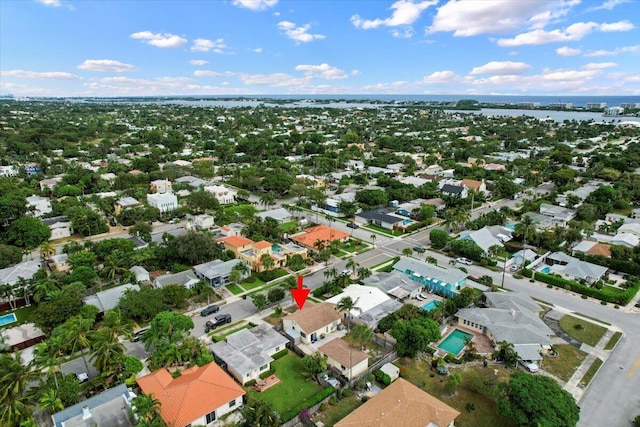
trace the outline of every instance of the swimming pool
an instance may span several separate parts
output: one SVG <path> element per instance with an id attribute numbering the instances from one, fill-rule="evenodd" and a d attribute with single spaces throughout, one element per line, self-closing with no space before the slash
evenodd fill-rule
<path id="1" fill-rule="evenodd" d="M 273 244 L 272 247 L 272 252 L 277 252 L 281 250 L 281 246 L 276 244 Z"/>
<path id="2" fill-rule="evenodd" d="M 6 325 L 17 321 L 17 318 L 15 314 L 13 313 L 9 313 L 0 317 L 0 326 L 4 326 Z"/>
<path id="3" fill-rule="evenodd" d="M 539 271 L 544 274 L 548 274 L 552 271 L 551 270 L 549 266 L 545 266 L 544 268 Z"/>
<path id="4" fill-rule="evenodd" d="M 414 221 L 410 219 L 403 219 L 403 225 L 409 225 L 414 223 Z"/>
<path id="5" fill-rule="evenodd" d="M 473 335 L 458 329 L 456 329 L 446 337 L 438 346 L 439 348 L 444 350 L 456 356 L 463 350 L 466 344 L 466 339 L 472 339 Z"/>
<path id="6" fill-rule="evenodd" d="M 428 311 L 433 310 L 433 309 L 438 307 L 440 304 L 437 300 L 431 300 L 426 304 L 422 306 L 422 309 Z"/>
<path id="7" fill-rule="evenodd" d="M 504 227 L 509 229 L 513 231 L 515 231 L 516 225 L 516 223 L 507 223 Z"/>

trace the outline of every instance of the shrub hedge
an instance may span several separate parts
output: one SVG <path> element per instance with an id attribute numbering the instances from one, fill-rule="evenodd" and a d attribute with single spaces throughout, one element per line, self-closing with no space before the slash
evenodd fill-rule
<path id="1" fill-rule="evenodd" d="M 391 381 L 391 379 L 389 375 L 378 369 L 379 370 L 374 371 L 374 377 L 380 381 L 380 382 L 386 386 L 390 385 Z"/>
<path id="2" fill-rule="evenodd" d="M 331 395 L 335 392 L 335 387 L 328 387 L 315 394 L 296 406 L 288 410 L 281 413 L 281 422 L 284 423 L 292 419 L 298 415 L 303 409 L 309 408 L 319 403 L 327 397 Z"/>
<path id="3" fill-rule="evenodd" d="M 268 377 L 273 374 L 274 374 L 275 371 L 272 369 L 270 369 L 264 372 L 259 375 L 260 379 L 264 379 Z"/>
<path id="4" fill-rule="evenodd" d="M 274 360 L 277 360 L 287 355 L 288 353 L 288 349 L 284 349 L 276 353 L 271 356 Z"/>
<path id="5" fill-rule="evenodd" d="M 633 298 L 640 288 L 640 284 L 636 283 L 631 287 L 623 291 L 613 290 L 606 288 L 598 289 L 556 276 L 546 274 L 539 272 L 534 272 L 535 279 L 545 283 L 575 292 L 607 302 L 616 304 L 625 305 Z"/>

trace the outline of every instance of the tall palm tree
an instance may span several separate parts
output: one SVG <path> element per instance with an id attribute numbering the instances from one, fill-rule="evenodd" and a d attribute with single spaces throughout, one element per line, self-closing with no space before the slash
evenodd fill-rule
<path id="1" fill-rule="evenodd" d="M 273 269 L 275 267 L 275 263 L 273 259 L 270 254 L 263 254 L 260 258 L 260 262 L 261 262 L 265 270 L 265 271 L 269 271 Z"/>
<path id="2" fill-rule="evenodd" d="M 358 324 L 351 330 L 351 334 L 354 339 L 358 342 L 361 349 L 367 348 L 366 346 L 373 338 L 373 329 L 368 327 L 364 324 Z"/>
<path id="3" fill-rule="evenodd" d="M 371 270 L 365 267 L 361 267 L 357 269 L 357 275 L 359 280 L 363 280 L 371 276 L 372 275 Z"/>
<path id="4" fill-rule="evenodd" d="M 36 284 L 35 288 L 35 292 L 33 298 L 35 302 L 39 303 L 47 299 L 49 294 L 58 288 L 54 281 L 49 280 L 45 280 Z"/>
<path id="5" fill-rule="evenodd" d="M 338 272 L 336 268 L 334 267 L 333 267 L 329 269 L 325 269 L 325 270 L 323 273 L 324 277 L 328 279 L 333 279 L 337 277 L 338 276 Z"/>
<path id="6" fill-rule="evenodd" d="M 522 236 L 523 240 L 523 246 L 526 246 L 528 241 L 532 239 L 536 232 L 536 228 L 534 223 L 531 217 L 525 214 L 521 219 L 520 223 L 517 224 L 515 230 L 516 234 Z"/>
<path id="7" fill-rule="evenodd" d="M 160 401 L 154 397 L 153 392 L 148 394 L 141 394 L 135 397 L 132 401 L 133 411 L 137 415 L 138 419 L 147 424 L 150 424 L 154 419 L 158 417 L 158 413 L 160 409 L 161 405 Z"/>
<path id="8" fill-rule="evenodd" d="M 91 358 L 95 366 L 100 372 L 107 373 L 116 373 L 121 368 L 124 361 L 124 355 L 125 347 L 119 340 L 119 338 L 112 328 L 106 327 L 102 327 L 91 335 L 92 347 L 92 354 Z"/>
<path id="9" fill-rule="evenodd" d="M 356 271 L 358 264 L 354 259 L 355 258 L 350 258 L 347 262 L 345 266 L 346 266 L 346 268 L 352 271 Z"/>
<path id="10" fill-rule="evenodd" d="M 313 246 L 317 249 L 316 250 L 320 251 L 326 246 L 327 242 L 326 240 L 318 239 L 314 244 Z"/>
<path id="11" fill-rule="evenodd" d="M 411 257 L 413 254 L 413 250 L 410 248 L 404 248 L 402 251 L 403 255 L 408 256 L 406 257 Z"/>
<path id="12" fill-rule="evenodd" d="M 80 351 L 87 373 L 89 370 L 85 355 L 85 348 L 88 348 L 91 344 L 91 334 L 90 334 L 93 324 L 93 320 L 83 318 L 82 315 L 76 315 L 67 320 L 64 325 L 66 329 L 65 338 L 69 347 L 71 348 L 72 354 L 79 350 Z"/>
<path id="13" fill-rule="evenodd" d="M 31 365 L 23 365 L 20 352 L 16 351 L 17 352 L 0 355 L 0 403 L 0 425 L 5 426 L 10 426 L 19 425 L 21 421 L 28 419 L 31 414 L 31 409 L 28 404 L 31 398 L 29 394 L 29 383 L 37 378 L 37 373 L 31 369 Z"/>
<path id="14" fill-rule="evenodd" d="M 57 390 L 51 389 L 47 389 L 42 395 L 38 402 L 40 407 L 44 410 L 52 414 L 60 410 L 64 409 L 62 402 L 58 394 Z"/>
<path id="15" fill-rule="evenodd" d="M 350 319 L 350 314 L 352 310 L 356 310 L 361 311 L 361 309 L 356 306 L 358 300 L 354 301 L 351 297 L 348 296 L 343 298 L 336 304 L 336 308 L 338 312 L 343 312 L 346 319 Z M 346 321 L 347 329 L 350 330 L 350 321 Z"/>
<path id="16" fill-rule="evenodd" d="M 370 236 L 370 238 L 375 249 L 375 242 L 377 238 L 377 235 L 372 233 Z"/>
<path id="17" fill-rule="evenodd" d="M 57 371 L 62 354 L 61 348 L 62 336 L 57 335 L 50 338 L 37 344 L 34 350 L 34 362 L 37 367 L 41 369 L 47 369 L 47 377 L 53 376 L 56 388 L 58 390 Z"/>
<path id="18" fill-rule="evenodd" d="M 56 248 L 48 241 L 45 242 L 43 242 L 40 246 L 40 255 L 41 259 L 43 262 L 51 256 L 56 254 Z"/>
<path id="19" fill-rule="evenodd" d="M 259 203 L 265 207 L 266 208 L 271 205 L 275 203 L 275 197 L 273 193 L 265 193 L 259 198 Z"/>
<path id="20" fill-rule="evenodd" d="M 232 268 L 233 271 L 238 271 L 240 274 L 241 278 L 243 278 L 252 272 L 250 268 L 247 264 L 243 262 L 240 262 L 235 265 Z"/>

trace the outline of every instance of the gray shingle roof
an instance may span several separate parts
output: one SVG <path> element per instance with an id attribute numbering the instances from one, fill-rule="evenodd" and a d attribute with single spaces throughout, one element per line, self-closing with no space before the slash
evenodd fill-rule
<path id="1" fill-rule="evenodd" d="M 396 270 L 403 271 L 409 270 L 418 274 L 423 277 L 434 279 L 447 283 L 454 284 L 467 277 L 467 274 L 456 268 L 444 268 L 412 258 L 407 257 L 403 257 L 392 267 Z"/>
<path id="2" fill-rule="evenodd" d="M 444 184 L 441 189 L 442 194 L 443 193 L 450 194 L 460 194 L 464 191 L 464 187 L 448 184 Z"/>
<path id="3" fill-rule="evenodd" d="M 403 219 L 393 215 L 389 215 L 390 211 L 385 209 L 378 209 L 374 210 L 368 211 L 358 213 L 356 216 L 370 220 L 377 220 L 386 223 L 393 224 L 403 220 Z"/>
<path id="4" fill-rule="evenodd" d="M 96 306 L 102 313 L 115 308 L 124 294 L 126 290 L 131 289 L 136 291 L 141 289 L 138 285 L 130 284 L 118 286 L 110 289 L 98 292 L 94 295 L 89 295 L 82 300 L 87 304 Z"/>
<path id="5" fill-rule="evenodd" d="M 82 415 L 84 406 L 88 407 L 94 417 L 97 417 L 101 411 L 97 409 L 101 406 L 116 400 L 121 400 L 122 405 L 124 405 L 124 400 L 123 395 L 129 395 L 126 385 L 121 384 L 65 409 L 52 415 L 52 419 L 55 427 L 62 427 L 62 423 L 78 416 Z M 110 419 L 113 422 L 122 415 L 121 419 L 118 424 L 108 424 L 118 426 L 130 426 L 130 423 L 126 424 L 123 420 L 128 419 L 128 408 L 127 411 L 114 414 L 114 419 Z M 106 412 L 111 412 L 111 408 L 105 408 Z M 95 422 L 95 419 L 89 421 Z"/>

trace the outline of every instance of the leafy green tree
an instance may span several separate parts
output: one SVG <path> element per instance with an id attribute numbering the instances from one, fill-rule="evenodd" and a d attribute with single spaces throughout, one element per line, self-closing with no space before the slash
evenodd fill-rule
<path id="1" fill-rule="evenodd" d="M 70 208 L 65 214 L 70 218 L 74 230 L 82 236 L 85 237 L 98 234 L 105 233 L 109 231 L 106 221 L 99 213 L 82 206 Z"/>
<path id="2" fill-rule="evenodd" d="M 359 207 L 357 202 L 352 202 L 344 200 L 341 200 L 338 205 L 338 211 L 348 218 L 353 218 L 357 211 L 358 211 Z"/>
<path id="3" fill-rule="evenodd" d="M 498 343 L 499 349 L 499 356 L 504 362 L 506 367 L 515 367 L 518 359 L 518 355 L 514 348 L 513 344 L 503 340 Z"/>
<path id="4" fill-rule="evenodd" d="M 149 330 L 141 337 L 147 350 L 153 345 L 157 345 L 163 342 L 174 343 L 179 342 L 187 336 L 189 330 L 194 329 L 194 323 L 189 317 L 179 313 L 165 311 L 157 314 L 150 323 Z"/>
<path id="5" fill-rule="evenodd" d="M 429 237 L 431 242 L 432 249 L 443 249 L 446 245 L 449 239 L 448 233 L 442 230 L 434 229 L 430 231 Z"/>
<path id="6" fill-rule="evenodd" d="M 220 206 L 219 202 L 213 194 L 209 192 L 202 190 L 198 190 L 200 191 L 195 191 L 190 194 L 187 199 L 188 204 L 193 210 L 197 214 L 204 213 L 207 211 L 217 210 Z"/>
<path id="7" fill-rule="evenodd" d="M 431 319 L 425 317 L 421 317 L 407 321 L 396 321 L 392 327 L 391 334 L 396 340 L 396 349 L 400 357 L 415 357 L 418 353 L 427 349 L 430 343 L 440 338 L 440 332 L 438 324 Z"/>
<path id="8" fill-rule="evenodd" d="M 187 265 L 196 265 L 218 258 L 222 258 L 222 251 L 218 246 L 214 236 L 190 230 L 187 234 L 171 239 L 170 243 L 165 246 L 171 255 L 171 260 Z"/>
<path id="9" fill-rule="evenodd" d="M 262 293 L 257 293 L 252 296 L 252 301 L 258 312 L 260 312 L 266 307 L 267 303 L 267 296 L 266 296 Z"/>
<path id="10" fill-rule="evenodd" d="M 250 396 L 247 402 L 242 409 L 242 413 L 246 426 L 267 427 L 276 427 L 281 425 L 279 416 L 270 404 L 262 400 L 251 397 Z"/>
<path id="11" fill-rule="evenodd" d="M 51 230 L 40 219 L 28 216 L 24 216 L 12 222 L 7 231 L 7 242 L 12 245 L 28 249 L 32 249 L 47 241 L 51 235 Z"/>
<path id="12" fill-rule="evenodd" d="M 273 288 L 268 291 L 268 301 L 271 303 L 277 303 L 281 301 L 285 298 L 285 292 L 283 288 L 279 286 Z"/>
<path id="13" fill-rule="evenodd" d="M 24 216 L 27 211 L 27 204 L 26 197 L 19 191 L 15 191 L 15 183 L 9 180 L 3 180 L 0 184 L 0 227 L 4 228 L 9 226 L 13 221 Z"/>
<path id="14" fill-rule="evenodd" d="M 323 355 L 319 352 L 317 352 L 313 355 L 307 355 L 303 357 L 302 362 L 305 371 L 308 377 L 312 378 L 317 374 L 326 371 L 327 367 L 327 356 Z"/>
<path id="15" fill-rule="evenodd" d="M 159 313 L 168 309 L 167 304 L 160 298 L 158 290 L 144 287 L 137 291 L 132 289 L 126 290 L 118 305 L 124 317 L 139 322 L 148 322 Z"/>
<path id="16" fill-rule="evenodd" d="M 82 307 L 82 302 L 77 296 L 71 295 L 64 295 L 57 299 L 40 303 L 31 316 L 31 320 L 41 329 L 46 333 L 50 332 L 57 326 L 62 324 L 69 318 L 78 314 Z"/>
<path id="17" fill-rule="evenodd" d="M 370 343 L 373 338 L 373 330 L 364 324 L 355 325 L 351 331 L 351 335 L 361 348 L 366 348 L 367 343 Z"/>
<path id="18" fill-rule="evenodd" d="M 83 266 L 93 268 L 97 265 L 97 255 L 93 252 L 86 251 L 82 251 L 78 252 L 69 255 L 68 258 L 69 265 L 70 263 L 73 268 L 77 268 Z"/>
<path id="19" fill-rule="evenodd" d="M 142 240 L 147 243 L 151 242 L 151 233 L 153 229 L 152 225 L 147 222 L 143 221 L 137 221 L 128 229 L 130 234 L 133 236 L 138 236 Z"/>
<path id="20" fill-rule="evenodd" d="M 410 248 L 404 248 L 402 251 L 403 255 L 407 257 L 411 257 L 413 254 L 413 250 Z"/>
<path id="21" fill-rule="evenodd" d="M 189 296 L 189 290 L 182 285 L 174 284 L 170 284 L 172 285 L 167 285 L 158 290 L 159 295 L 164 303 L 169 306 L 180 309 L 185 308 L 187 304 L 187 300 Z"/>
<path id="22" fill-rule="evenodd" d="M 21 262 L 22 258 L 22 251 L 17 247 L 9 245 L 0 244 L 0 269 L 3 269 L 15 264 Z"/>
<path id="23" fill-rule="evenodd" d="M 141 422 L 146 426 L 154 425 L 154 420 L 160 420 L 159 412 L 161 407 L 161 402 L 154 397 L 153 392 L 148 394 L 138 394 L 132 401 L 132 407 L 133 411 Z"/>
<path id="24" fill-rule="evenodd" d="M 93 320 L 84 318 L 80 315 L 76 315 L 67 320 L 64 324 L 63 327 L 65 331 L 65 339 L 72 353 L 74 353 L 79 350 L 87 372 L 90 371 L 89 370 L 85 355 L 85 349 L 91 346 L 92 342 L 91 336 L 91 332 L 93 325 Z"/>
<path id="25" fill-rule="evenodd" d="M 498 405 L 500 412 L 513 419 L 519 426 L 534 427 L 575 427 L 579 419 L 579 409 L 574 399 L 567 391 L 563 390 L 554 379 L 544 376 L 532 375 L 518 371 L 514 371 L 508 383 L 500 383 L 498 390 Z"/>
<path id="26" fill-rule="evenodd" d="M 288 192 L 292 185 L 293 185 L 294 181 L 290 174 L 282 170 L 276 170 L 268 173 L 264 178 L 261 183 L 264 190 L 275 193 L 279 195 L 282 195 Z"/>

